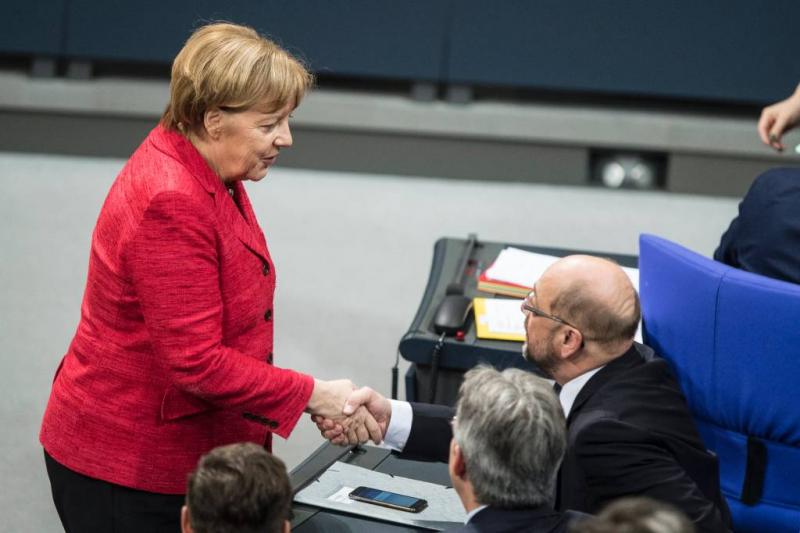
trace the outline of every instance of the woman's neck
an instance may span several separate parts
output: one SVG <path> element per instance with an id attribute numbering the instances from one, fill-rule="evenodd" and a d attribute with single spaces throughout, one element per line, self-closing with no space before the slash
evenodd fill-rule
<path id="1" fill-rule="evenodd" d="M 209 166 L 220 179 L 226 187 L 231 188 L 233 187 L 233 180 L 223 178 L 219 167 L 215 162 L 216 158 L 215 157 L 213 145 L 200 135 L 195 134 L 191 130 L 183 134 L 200 154 Z"/>

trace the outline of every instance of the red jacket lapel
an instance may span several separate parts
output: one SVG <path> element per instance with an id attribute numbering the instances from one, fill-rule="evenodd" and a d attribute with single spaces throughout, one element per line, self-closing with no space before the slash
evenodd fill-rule
<path id="1" fill-rule="evenodd" d="M 257 223 L 253 209 L 243 185 L 239 180 L 233 183 L 235 199 L 229 194 L 223 185 L 224 194 L 215 196 L 218 212 L 230 225 L 241 242 L 264 260 L 268 261 L 269 257 L 266 246 L 266 241 Z M 235 204 L 239 201 L 239 207 Z"/>
<path id="2" fill-rule="evenodd" d="M 240 203 L 241 212 L 220 178 L 209 166 L 202 156 L 186 137 L 179 133 L 165 129 L 159 126 L 151 137 L 156 147 L 163 152 L 180 161 L 200 184 L 214 199 L 218 217 L 225 226 L 229 227 L 241 242 L 265 261 L 270 261 L 264 237 L 259 228 L 249 199 L 241 182 L 234 182 L 234 192 Z"/>

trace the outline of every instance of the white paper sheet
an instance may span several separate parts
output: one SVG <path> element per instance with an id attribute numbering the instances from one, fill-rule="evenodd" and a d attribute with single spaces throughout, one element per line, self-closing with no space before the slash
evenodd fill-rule
<path id="1" fill-rule="evenodd" d="M 491 333 L 508 334 L 517 334 L 524 337 L 526 333 L 524 326 L 524 317 L 520 307 L 523 300 L 511 299 L 496 299 L 484 299 L 485 313 L 481 318 Z"/>
<path id="2" fill-rule="evenodd" d="M 559 258 L 552 256 L 530 252 L 512 247 L 507 247 L 501 251 L 494 263 L 487 269 L 486 274 L 491 279 L 528 287 L 532 287 L 544 271 Z"/>
<path id="3" fill-rule="evenodd" d="M 507 247 L 501 251 L 494 263 L 487 269 L 486 273 L 489 278 L 518 285 L 532 287 L 546 269 L 559 259 L 558 257 L 526 251 L 512 247 Z M 638 292 L 639 286 L 639 272 L 637 268 L 622 267 Z"/>

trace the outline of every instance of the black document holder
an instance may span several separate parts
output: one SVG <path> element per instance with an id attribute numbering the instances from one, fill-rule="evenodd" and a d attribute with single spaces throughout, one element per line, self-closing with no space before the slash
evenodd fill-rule
<path id="1" fill-rule="evenodd" d="M 408 331 L 400 340 L 399 349 L 401 356 L 412 364 L 405 376 L 407 401 L 424 401 L 428 398 L 431 368 L 431 357 L 439 336 L 433 329 L 433 318 L 440 303 L 446 295 L 447 286 L 460 274 L 457 270 L 467 243 L 467 239 L 441 238 L 435 243 L 429 279 L 419 307 Z M 469 320 L 463 340 L 446 336 L 440 355 L 438 379 L 434 403 L 449 405 L 454 405 L 459 387 L 467 370 L 482 363 L 501 369 L 513 367 L 540 373 L 537 368 L 521 356 L 521 342 L 477 339 L 474 320 Z M 616 261 L 622 266 L 637 267 L 636 256 L 609 254 L 494 242 L 479 241 L 468 264 L 463 293 L 469 297 L 505 297 L 477 291 L 477 279 L 481 272 L 490 266 L 503 248 L 510 246 L 538 253 L 560 257 L 578 253 L 607 257 Z"/>

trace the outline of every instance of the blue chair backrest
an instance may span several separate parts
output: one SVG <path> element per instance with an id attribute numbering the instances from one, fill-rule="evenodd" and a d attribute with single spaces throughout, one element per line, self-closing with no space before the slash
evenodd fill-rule
<path id="1" fill-rule="evenodd" d="M 659 354 L 670 361 L 677 375 L 706 446 L 719 456 L 722 491 L 730 504 L 736 532 L 798 532 L 800 528 L 800 286 L 736 269 L 714 261 L 664 239 L 643 234 L 640 238 L 640 294 L 642 306 L 644 340 Z"/>

